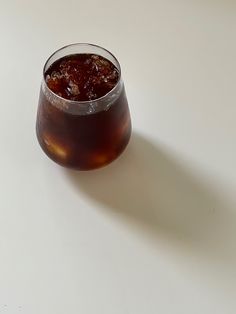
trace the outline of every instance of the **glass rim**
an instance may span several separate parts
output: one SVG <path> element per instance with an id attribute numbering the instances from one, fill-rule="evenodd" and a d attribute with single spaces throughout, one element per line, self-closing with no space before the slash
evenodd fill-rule
<path id="1" fill-rule="evenodd" d="M 58 49 L 51 54 L 46 61 L 43 67 L 43 82 L 46 89 L 58 99 L 62 100 L 63 102 L 75 104 L 90 104 L 96 102 L 97 102 L 106 98 L 111 94 L 112 94 L 117 87 L 121 82 L 121 67 L 119 62 L 115 56 L 108 50 L 96 44 L 94 44 L 83 42 L 76 42 L 78 43 L 74 43 L 66 45 Z M 118 80 L 113 88 L 108 92 L 104 95 L 98 98 L 91 100 L 80 101 L 74 100 L 70 100 L 60 96 L 51 90 L 48 86 L 46 82 L 45 74 L 46 70 L 46 67 L 49 62 L 51 58 L 59 52 L 69 47 L 74 46 L 79 46 L 81 45 L 85 45 L 90 46 L 101 49 L 105 51 L 114 58 L 114 59 L 117 63 L 118 66 L 119 76 Z"/>

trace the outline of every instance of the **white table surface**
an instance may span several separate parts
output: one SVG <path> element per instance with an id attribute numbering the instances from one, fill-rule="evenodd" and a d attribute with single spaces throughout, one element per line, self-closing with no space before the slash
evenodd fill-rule
<path id="1" fill-rule="evenodd" d="M 1 94 L 0 117 L 0 141 L 1 145 L 0 164 L 0 313 L 49 314 L 173 314 L 236 314 L 236 87 L 236 2 L 232 0 L 211 0 L 95 1 L 0 0 L 0 82 Z M 35 122 L 39 89 L 44 62 L 51 53 L 62 46 L 74 42 L 91 42 L 105 47 L 114 53 L 121 63 L 133 122 L 133 135 L 129 146 L 120 159 L 104 169 L 84 173 L 67 171 L 49 160 L 40 149 L 35 137 Z"/>

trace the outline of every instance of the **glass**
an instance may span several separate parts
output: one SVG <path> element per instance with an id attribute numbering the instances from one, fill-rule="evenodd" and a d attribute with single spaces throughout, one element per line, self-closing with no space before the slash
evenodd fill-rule
<path id="1" fill-rule="evenodd" d="M 67 46 L 60 49 L 50 56 L 44 67 L 43 74 L 43 79 L 40 92 L 37 117 L 36 128 L 37 137 L 40 145 L 45 153 L 54 161 L 63 166 L 79 170 L 88 170 L 98 168 L 106 165 L 118 157 L 123 152 L 129 141 L 131 133 L 131 122 L 129 109 L 124 86 L 121 76 L 121 71 L 119 63 L 115 57 L 107 50 L 96 45 L 79 43 Z M 47 86 L 45 73 L 54 62 L 66 56 L 74 55 L 77 54 L 91 54 L 103 57 L 110 61 L 118 69 L 119 75 L 117 83 L 108 93 L 97 99 L 82 101 L 69 100 L 57 95 Z"/>

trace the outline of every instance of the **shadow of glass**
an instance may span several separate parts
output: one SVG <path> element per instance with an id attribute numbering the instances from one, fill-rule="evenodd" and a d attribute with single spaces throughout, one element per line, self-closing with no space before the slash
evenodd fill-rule
<path id="1" fill-rule="evenodd" d="M 107 167 L 92 172 L 77 172 L 65 169 L 66 176 L 74 187 L 102 205 L 101 208 L 106 210 L 109 215 L 115 215 L 115 219 L 121 219 L 131 226 L 143 231 L 154 239 L 164 235 L 168 241 L 184 245 L 186 249 L 202 251 L 207 257 L 222 259 L 223 256 L 228 261 L 236 261 L 235 249 L 234 243 L 236 226 L 234 214 L 230 206 L 222 201 L 212 187 L 199 180 L 199 177 L 187 171 L 185 166 L 171 153 L 160 145 L 154 144 L 144 137 L 134 133 L 128 148 L 120 158 Z"/>

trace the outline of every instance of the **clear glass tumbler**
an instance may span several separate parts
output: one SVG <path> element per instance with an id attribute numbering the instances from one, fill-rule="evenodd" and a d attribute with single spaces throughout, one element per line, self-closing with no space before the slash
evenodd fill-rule
<path id="1" fill-rule="evenodd" d="M 37 117 L 36 128 L 37 137 L 40 145 L 45 153 L 54 161 L 63 166 L 79 170 L 88 170 L 98 168 L 108 164 L 119 156 L 128 144 L 131 133 L 131 122 L 129 109 L 124 86 L 121 75 L 121 69 L 118 61 L 110 52 L 103 48 L 95 45 L 79 43 L 66 46 L 53 53 L 46 62 L 43 72 L 43 78 L 40 92 Z M 45 74 L 48 68 L 56 61 L 66 56 L 74 55 L 76 54 L 92 54 L 102 56 L 111 62 L 118 70 L 119 74 L 119 78 L 115 86 L 108 93 L 101 97 L 93 100 L 79 101 L 69 100 L 57 95 L 47 86 Z"/>

